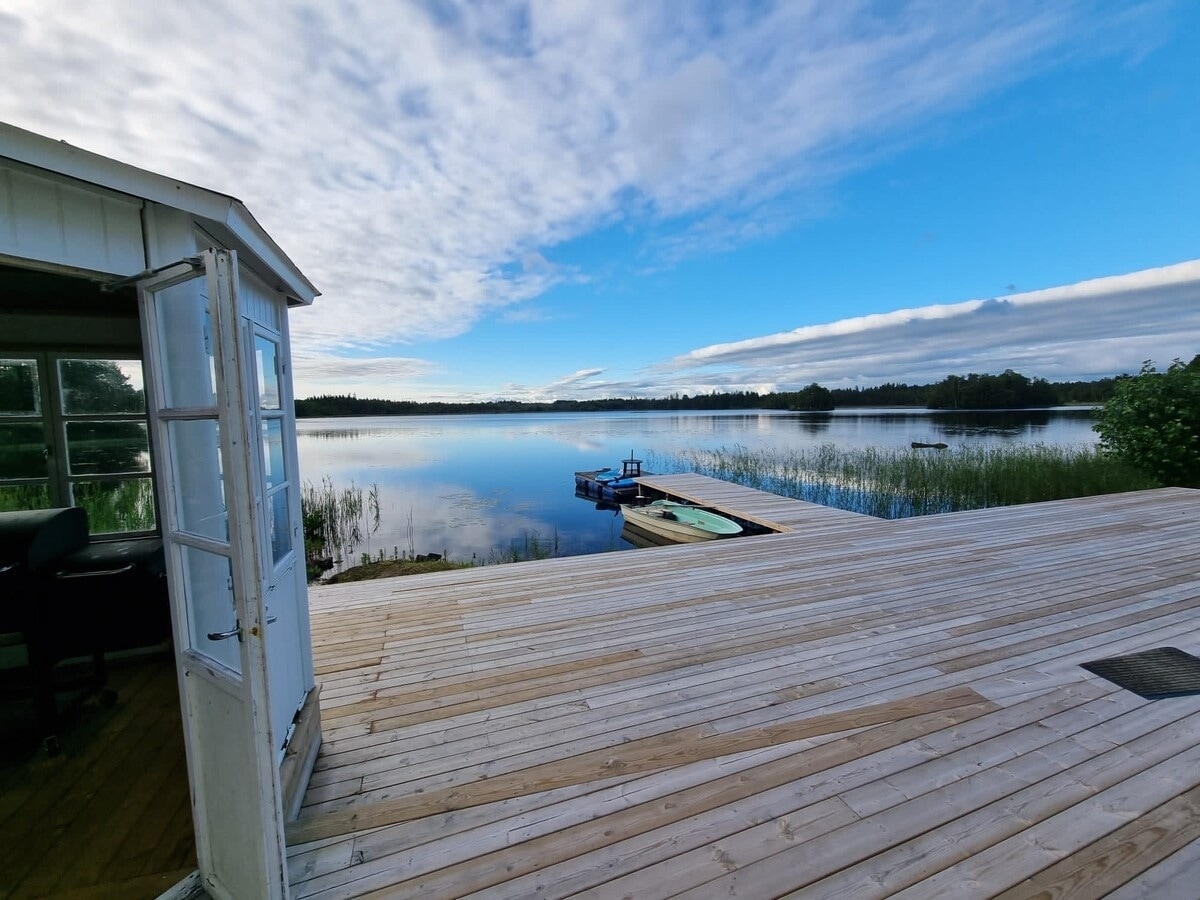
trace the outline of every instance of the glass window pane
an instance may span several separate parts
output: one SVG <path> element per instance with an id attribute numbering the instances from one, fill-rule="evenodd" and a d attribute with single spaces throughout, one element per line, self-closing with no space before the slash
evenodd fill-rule
<path id="1" fill-rule="evenodd" d="M 0 485 L 0 512 L 36 509 L 46 509 L 52 506 L 48 482 L 17 485 Z"/>
<path id="2" fill-rule="evenodd" d="M 119 421 L 89 421 L 85 422 L 68 422 L 66 428 L 69 471 L 70 475 L 149 473 L 150 461 L 147 424 L 143 422 Z"/>
<path id="3" fill-rule="evenodd" d="M 73 505 L 84 507 L 88 514 L 89 529 L 92 534 L 106 534 L 122 532 L 152 531 L 156 526 L 153 482 L 147 478 L 77 482 L 72 484 Z"/>
<path id="4" fill-rule="evenodd" d="M 42 424 L 25 422 L 0 422 L 0 479 L 35 478 L 47 478 L 47 448 Z"/>
<path id="5" fill-rule="evenodd" d="M 280 409 L 280 399 L 277 351 L 276 342 L 260 336 L 256 340 L 256 362 L 260 408 L 273 410 Z"/>
<path id="6" fill-rule="evenodd" d="M 40 406 L 40 393 L 36 360 L 22 360 L 0 359 L 0 415 L 39 415 L 41 411 Z"/>
<path id="7" fill-rule="evenodd" d="M 218 425 L 216 420 L 179 420 L 168 423 L 169 451 L 175 459 L 175 500 L 179 515 L 179 528 L 184 531 L 224 542 L 229 540 L 227 515 L 220 455 Z"/>
<path id="8" fill-rule="evenodd" d="M 58 363 L 62 411 L 66 414 L 141 413 L 145 412 L 145 403 L 142 367 L 139 360 L 89 359 L 61 359 Z"/>
<path id="9" fill-rule="evenodd" d="M 207 634 L 226 632 L 235 628 L 238 623 L 232 585 L 232 568 L 229 559 L 223 556 L 183 545 L 179 545 L 182 558 L 182 573 L 189 617 L 188 643 L 191 649 L 220 663 L 237 674 L 241 672 L 240 645 L 236 636 L 221 640 L 210 640 Z"/>
<path id="10" fill-rule="evenodd" d="M 284 464 L 282 426 L 282 421 L 277 419 L 263 421 L 262 426 L 262 435 L 265 481 L 265 485 L 268 490 L 284 483 L 287 479 Z"/>
<path id="11" fill-rule="evenodd" d="M 290 523 L 288 511 L 288 490 L 284 488 L 269 496 L 271 540 L 273 562 L 278 563 L 291 551 L 291 538 Z"/>
<path id="12" fill-rule="evenodd" d="M 163 357 L 162 388 L 167 408 L 215 407 L 215 369 L 213 344 L 214 338 L 204 278 L 196 278 L 157 292 L 156 310 Z"/>

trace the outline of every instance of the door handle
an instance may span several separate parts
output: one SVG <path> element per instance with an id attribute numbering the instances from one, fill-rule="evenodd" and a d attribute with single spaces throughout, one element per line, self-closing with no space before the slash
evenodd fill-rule
<path id="1" fill-rule="evenodd" d="M 233 629 L 223 632 L 213 632 L 207 633 L 207 638 L 212 641 L 219 641 L 228 639 L 235 636 L 241 639 L 240 621 Z"/>

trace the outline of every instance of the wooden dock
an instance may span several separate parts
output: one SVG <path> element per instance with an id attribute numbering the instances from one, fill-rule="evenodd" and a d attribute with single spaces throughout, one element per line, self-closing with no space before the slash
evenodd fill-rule
<path id="1" fill-rule="evenodd" d="M 719 512 L 727 513 L 781 533 L 800 531 L 811 534 L 816 529 L 823 534 L 849 527 L 857 529 L 867 524 L 880 521 L 869 516 L 812 503 L 798 501 L 735 484 L 695 474 L 643 476 L 636 480 L 645 487 L 674 499 L 701 505 Z"/>
<path id="2" fill-rule="evenodd" d="M 1167 645 L 1200 655 L 1200 492 L 1172 489 L 885 522 L 820 510 L 695 476 L 672 476 L 676 495 L 708 503 L 742 504 L 738 513 L 787 527 L 786 534 L 490 567 L 314 589 L 310 602 L 325 742 L 299 818 L 288 829 L 293 897 L 900 897 L 909 898 L 1034 897 L 1193 898 L 1200 878 L 1200 696 L 1148 701 L 1080 668 L 1081 662 Z"/>

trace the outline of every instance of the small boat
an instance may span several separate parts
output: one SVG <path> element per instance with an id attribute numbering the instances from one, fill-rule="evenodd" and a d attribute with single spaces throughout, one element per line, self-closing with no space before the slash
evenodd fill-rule
<path id="1" fill-rule="evenodd" d="M 637 496 L 640 487 L 636 479 L 644 474 L 641 469 L 641 460 L 632 457 L 622 461 L 622 467 L 619 471 L 609 467 L 599 470 L 581 471 L 575 472 L 576 494 L 580 496 L 614 502 L 630 500 Z"/>
<path id="2" fill-rule="evenodd" d="M 725 517 L 701 508 L 667 500 L 657 500 L 645 506 L 622 505 L 621 509 L 626 522 L 652 534 L 666 538 L 673 542 L 698 542 L 736 535 L 742 532 L 741 526 Z"/>

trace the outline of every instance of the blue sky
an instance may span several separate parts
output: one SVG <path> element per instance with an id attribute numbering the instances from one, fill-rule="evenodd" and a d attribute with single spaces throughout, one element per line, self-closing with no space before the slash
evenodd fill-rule
<path id="1" fill-rule="evenodd" d="M 1113 3 L 625 2 L 224 3 L 196 7 L 174 2 L 0 0 L 0 40 L 7 72 L 0 84 L 0 120 L 241 198 L 324 293 L 312 308 L 292 314 L 297 396 L 329 392 L 404 399 L 573 398 L 910 382 L 1009 367 L 1050 379 L 1093 378 L 1200 352 L 1200 52 L 1200 5 L 1188 2 Z M 221 23 L 220 40 L 200 22 Z"/>

